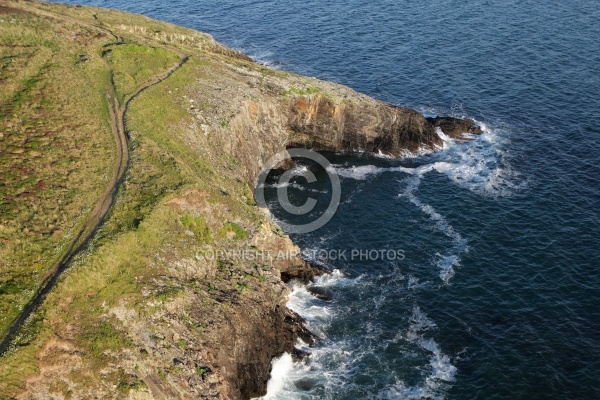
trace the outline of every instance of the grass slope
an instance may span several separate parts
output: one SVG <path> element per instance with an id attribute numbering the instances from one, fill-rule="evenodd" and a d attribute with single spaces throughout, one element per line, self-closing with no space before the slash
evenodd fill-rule
<path id="1" fill-rule="evenodd" d="M 41 280 L 104 191 L 114 168 L 115 146 L 106 97 L 114 88 L 122 104 L 136 89 L 180 60 L 182 52 L 190 56 L 189 61 L 165 81 L 147 89 L 131 102 L 125 121 L 131 155 L 128 173 L 111 213 L 85 251 L 80 253 L 36 312 L 29 318 L 7 353 L 0 360 L 0 398 L 10 398 L 22 392 L 36 375 L 46 379 L 50 392 L 67 398 L 76 390 L 89 390 L 89 394 L 108 393 L 108 397 L 121 398 L 132 391 L 147 390 L 138 366 L 124 362 L 128 349 L 139 355 L 122 320 L 116 317 L 114 310 L 125 306 L 147 321 L 164 312 L 164 304 L 189 296 L 202 299 L 203 308 L 227 310 L 241 296 L 261 289 L 265 267 L 259 264 L 246 265 L 215 260 L 186 273 L 184 262 L 195 263 L 201 249 L 253 248 L 249 239 L 264 226 L 264 218 L 254 206 L 249 188 L 240 178 L 244 170 L 235 159 L 223 154 L 216 158 L 207 143 L 216 135 L 228 134 L 227 116 L 221 116 L 218 131 L 191 137 L 189 127 L 195 120 L 185 93 L 197 80 L 215 80 L 215 76 L 225 72 L 222 62 L 249 65 L 212 41 L 207 35 L 142 17 L 103 9 L 36 3 L 0 2 L 0 285 L 0 331 L 2 335 L 31 297 Z M 145 375 L 164 382 L 181 372 L 170 363 L 154 365 Z M 200 339 L 209 327 L 204 321 L 188 317 L 184 325 Z M 59 342 L 73 351 L 55 353 L 53 345 Z M 50 376 L 54 365 L 60 365 L 60 376 Z M 201 111 L 212 108 L 208 103 L 197 105 Z M 179 347 L 189 352 L 190 340 Z"/>

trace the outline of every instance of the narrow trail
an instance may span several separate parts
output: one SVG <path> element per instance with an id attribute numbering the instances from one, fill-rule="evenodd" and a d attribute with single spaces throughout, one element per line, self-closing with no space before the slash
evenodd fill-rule
<path id="1" fill-rule="evenodd" d="M 117 194 L 126 174 L 129 162 L 129 152 L 125 122 L 125 116 L 132 101 L 149 88 L 162 82 L 184 65 L 188 60 L 188 56 L 181 52 L 174 50 L 181 58 L 179 62 L 160 75 L 151 78 L 139 85 L 133 93 L 125 99 L 123 105 L 119 104 L 116 93 L 116 88 L 112 82 L 111 93 L 107 93 L 107 102 L 109 110 L 111 126 L 114 135 L 116 146 L 116 154 L 114 171 L 107 188 L 96 204 L 94 208 L 79 228 L 60 257 L 44 276 L 33 297 L 10 326 L 0 344 L 0 357 L 6 352 L 22 325 L 44 300 L 46 295 L 52 290 L 61 275 L 72 261 L 88 244 L 104 221 L 115 201 Z M 78 24 L 108 32 L 116 41 L 112 45 L 124 44 L 124 39 L 106 28 L 58 14 L 62 18 Z M 41 12 L 46 15 L 58 16 L 48 12 Z"/>

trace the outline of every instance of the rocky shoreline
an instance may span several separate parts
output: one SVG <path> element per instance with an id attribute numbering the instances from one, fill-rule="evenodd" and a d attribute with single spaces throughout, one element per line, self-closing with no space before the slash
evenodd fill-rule
<path id="1" fill-rule="evenodd" d="M 274 154 L 289 148 L 303 148 L 320 151 L 353 153 L 366 151 L 398 157 L 421 151 L 434 151 L 442 147 L 442 140 L 435 129 L 441 129 L 444 134 L 452 138 L 461 138 L 464 133 L 480 134 L 481 130 L 472 120 L 447 117 L 427 118 L 413 110 L 384 103 L 367 97 L 342 86 L 309 78 L 300 78 L 309 80 L 305 87 L 319 88 L 324 94 L 301 95 L 288 97 L 280 96 L 291 83 L 273 79 L 260 94 L 261 102 L 252 101 L 243 103 L 232 123 L 238 139 L 231 152 L 245 164 L 247 183 L 253 186 L 263 164 Z M 293 267 L 279 267 L 282 281 L 286 283 L 295 278 L 308 285 L 307 290 L 316 297 L 328 301 L 332 294 L 310 285 L 314 278 L 328 272 L 323 266 L 299 260 Z M 286 329 L 292 332 L 293 339 L 286 340 L 287 348 L 279 347 L 274 353 L 278 356 L 285 351 L 297 357 L 306 357 L 293 347 L 298 337 L 311 345 L 314 340 L 311 333 L 304 327 L 302 319 L 295 314 L 287 317 L 289 324 L 279 335 L 287 335 Z M 265 394 L 268 374 L 263 376 L 252 392 L 242 390 L 242 399 Z M 248 132 L 261 132 L 249 140 Z M 282 169 L 292 168 L 291 163 L 278 166 Z M 250 381 L 256 379 L 244 374 Z"/>

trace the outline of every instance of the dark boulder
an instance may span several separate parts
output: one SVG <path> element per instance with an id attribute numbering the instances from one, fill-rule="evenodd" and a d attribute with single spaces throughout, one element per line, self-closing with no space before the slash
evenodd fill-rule
<path id="1" fill-rule="evenodd" d="M 311 285 L 307 287 L 307 291 L 319 299 L 327 301 L 332 299 L 333 295 L 331 291 L 326 288 Z"/>
<path id="2" fill-rule="evenodd" d="M 287 283 L 292 280 L 295 279 L 299 280 L 306 284 L 314 281 L 314 278 L 328 273 L 330 272 L 327 267 L 319 263 L 306 261 L 303 261 L 302 265 L 293 267 L 286 270 L 281 270 L 281 278 L 283 282 Z"/>
<path id="3" fill-rule="evenodd" d="M 461 138 L 462 134 L 466 133 L 477 134 L 481 134 L 482 132 L 481 128 L 475 124 L 474 120 L 468 119 L 462 119 L 450 117 L 437 117 L 431 118 L 432 117 L 426 119 L 436 127 L 439 127 L 445 135 L 454 138 Z"/>
<path id="4" fill-rule="evenodd" d="M 294 348 L 291 355 L 292 355 L 292 359 L 296 362 L 298 362 L 303 361 L 301 362 L 307 361 L 311 353 L 302 349 Z"/>

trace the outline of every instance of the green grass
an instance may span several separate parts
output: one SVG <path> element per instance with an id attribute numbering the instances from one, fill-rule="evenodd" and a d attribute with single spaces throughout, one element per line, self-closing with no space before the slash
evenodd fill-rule
<path id="1" fill-rule="evenodd" d="M 143 46 L 135 44 L 126 44 L 115 46 L 110 49 L 105 51 L 105 56 L 112 68 L 114 82 L 121 102 L 134 93 L 139 86 L 153 76 L 165 71 L 172 66 L 180 61 L 180 57 L 175 53 L 166 49 L 148 46 Z"/>
<path id="2" fill-rule="evenodd" d="M 212 233 L 210 228 L 207 224 L 204 218 L 200 216 L 197 217 L 187 214 L 180 217 L 180 221 L 183 226 L 194 234 L 198 241 L 205 243 L 210 243 L 212 240 Z"/>
<path id="3" fill-rule="evenodd" d="M 93 356 L 97 359 L 102 358 L 107 350 L 114 351 L 118 351 L 127 346 L 130 345 L 130 342 L 124 333 L 116 329 L 114 324 L 107 320 L 100 320 L 87 326 L 81 337 L 86 343 Z"/>
<path id="4" fill-rule="evenodd" d="M 248 238 L 248 234 L 243 227 L 236 223 L 232 222 L 228 222 L 220 229 L 218 233 L 219 237 L 224 238 L 230 238 L 237 241 L 239 240 L 243 240 Z"/>
<path id="5" fill-rule="evenodd" d="M 84 30 L 70 24 L 65 26 L 81 36 L 81 43 L 65 43 L 58 34 L 63 27 L 46 18 L 22 13 L 0 16 L 0 43 L 16 46 L 0 47 L 2 85 L 0 85 L 0 187 L 2 194 L 0 201 L 0 334 L 4 334 L 7 327 L 32 296 L 41 279 L 57 258 L 72 234 L 92 208 L 106 185 L 114 157 L 114 142 L 105 107 L 104 93 L 108 86 L 108 71 L 99 54 L 91 53 L 86 62 L 76 66 L 72 56 L 105 44 L 105 39 L 92 37 Z"/>
<path id="6" fill-rule="evenodd" d="M 309 86 L 307 87 L 299 88 L 295 87 L 291 87 L 291 88 L 282 92 L 282 95 L 286 96 L 290 96 L 294 95 L 298 96 L 309 95 L 321 92 L 321 89 L 315 86 Z"/>

